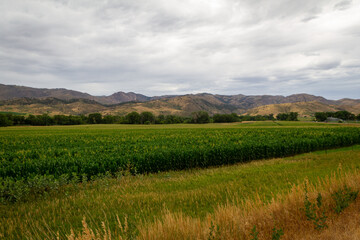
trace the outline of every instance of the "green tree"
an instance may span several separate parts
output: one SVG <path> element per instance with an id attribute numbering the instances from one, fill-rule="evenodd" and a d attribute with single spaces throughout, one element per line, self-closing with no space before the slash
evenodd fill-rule
<path id="1" fill-rule="evenodd" d="M 164 124 L 165 122 L 165 117 L 162 113 L 160 116 L 159 114 L 156 118 L 155 123 L 158 124 Z"/>
<path id="2" fill-rule="evenodd" d="M 279 113 L 276 117 L 276 119 L 282 121 L 286 121 L 288 117 L 288 114 L 284 113 Z"/>
<path id="3" fill-rule="evenodd" d="M 291 121 L 298 121 L 298 113 L 296 112 L 290 112 L 288 116 L 288 120 Z"/>
<path id="4" fill-rule="evenodd" d="M 103 118 L 103 123 L 108 124 L 112 124 L 116 122 L 116 117 L 111 115 L 105 115 Z"/>
<path id="5" fill-rule="evenodd" d="M 355 115 L 347 111 L 338 111 L 337 112 L 336 111 L 334 115 L 337 119 L 338 118 L 345 120 L 355 120 Z"/>
<path id="6" fill-rule="evenodd" d="M 67 125 L 71 124 L 69 122 L 69 116 L 61 115 L 56 115 L 53 117 L 54 123 L 54 124 L 59 125 Z"/>
<path id="7" fill-rule="evenodd" d="M 142 124 L 147 123 L 151 123 L 151 124 L 155 123 L 155 117 L 153 113 L 149 112 L 143 112 L 140 114 L 141 122 Z"/>
<path id="8" fill-rule="evenodd" d="M 316 111 L 315 116 L 316 121 L 318 121 L 322 122 L 326 120 L 327 118 L 327 114 L 324 112 L 317 112 Z"/>
<path id="9" fill-rule="evenodd" d="M 240 120 L 236 113 L 231 113 L 233 114 L 214 114 L 213 119 L 214 122 L 217 123 L 218 123 L 235 122 L 240 121 Z"/>
<path id="10" fill-rule="evenodd" d="M 140 114 L 134 111 L 135 112 L 132 112 L 126 115 L 125 120 L 126 123 L 131 124 L 140 124 L 141 122 L 141 118 Z"/>
<path id="11" fill-rule="evenodd" d="M 93 114 L 89 114 L 88 119 L 88 123 L 91 124 L 98 124 L 102 123 L 102 115 L 99 113 L 91 113 Z"/>
<path id="12" fill-rule="evenodd" d="M 200 123 L 198 124 L 208 123 L 210 122 L 210 118 L 208 113 L 205 111 L 199 111 L 197 112 L 193 112 L 191 115 L 192 123 Z"/>
<path id="13" fill-rule="evenodd" d="M 0 127 L 11 126 L 13 124 L 11 120 L 9 120 L 7 116 L 4 114 L 0 114 Z"/>
<path id="14" fill-rule="evenodd" d="M 276 117 L 277 120 L 284 121 L 298 121 L 298 113 L 296 112 L 292 112 L 288 113 L 279 113 Z"/>

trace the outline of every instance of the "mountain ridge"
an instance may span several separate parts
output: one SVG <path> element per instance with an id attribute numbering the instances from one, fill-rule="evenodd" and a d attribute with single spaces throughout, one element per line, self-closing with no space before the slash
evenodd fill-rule
<path id="1" fill-rule="evenodd" d="M 142 112 L 149 111 L 158 114 L 174 114 L 186 116 L 195 111 L 206 111 L 210 114 L 225 113 L 250 114 L 272 113 L 276 113 L 290 109 L 295 109 L 304 115 L 310 115 L 319 110 L 325 110 L 323 111 L 342 109 L 357 113 L 360 108 L 360 99 L 343 98 L 339 100 L 330 100 L 323 97 L 302 93 L 285 96 L 279 95 L 246 95 L 242 94 L 228 95 L 205 93 L 178 95 L 169 95 L 150 97 L 140 94 L 132 92 L 127 93 L 119 91 L 108 96 L 92 96 L 90 94 L 62 88 L 53 89 L 24 87 L 25 86 L 8 85 L 0 84 L 0 111 L 9 111 L 13 112 L 22 111 L 27 113 L 38 114 L 44 113 L 55 114 L 87 114 L 95 111 L 105 114 L 116 114 L 123 115 L 132 111 Z"/>

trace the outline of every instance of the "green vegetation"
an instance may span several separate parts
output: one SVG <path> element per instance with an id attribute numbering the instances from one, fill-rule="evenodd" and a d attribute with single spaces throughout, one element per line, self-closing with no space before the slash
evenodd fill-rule
<path id="1" fill-rule="evenodd" d="M 360 120 L 360 115 L 359 113 L 356 117 L 355 114 L 354 114 L 347 111 L 339 111 L 335 112 L 317 112 L 315 113 L 315 117 L 316 121 L 324 122 L 325 121 L 330 117 L 337 118 L 342 120 L 351 121 L 356 120 Z"/>
<path id="2" fill-rule="evenodd" d="M 116 178 L 104 178 L 82 184 L 71 184 L 37 199 L 0 206 L 0 235 L 5 239 L 56 239 L 58 233 L 61 239 L 70 234 L 72 228 L 77 234 L 82 228 L 82 221 L 85 216 L 89 227 L 102 230 L 102 222 L 106 223 L 110 230 L 113 237 L 120 235 L 117 218 L 128 226 L 125 236 L 131 237 L 138 234 L 138 227 L 143 223 L 150 223 L 163 215 L 165 211 L 182 212 L 187 216 L 204 218 L 208 213 L 212 213 L 219 205 L 224 206 L 228 204 L 240 204 L 243 200 L 260 198 L 268 202 L 277 194 L 288 192 L 293 186 L 307 178 L 309 183 L 315 183 L 336 171 L 340 163 L 344 173 L 360 168 L 359 156 L 360 152 L 360 145 L 353 147 L 310 153 L 282 159 L 267 160 L 216 168 L 170 172 L 155 174 L 131 176 L 120 176 Z"/>
<path id="3" fill-rule="evenodd" d="M 336 204 L 335 208 L 335 212 L 339 214 L 340 213 L 347 207 L 348 207 L 350 203 L 355 201 L 358 195 L 359 191 L 354 191 L 350 188 L 345 185 L 342 189 L 340 189 L 334 193 L 333 194 L 332 196 Z"/>
<path id="4" fill-rule="evenodd" d="M 284 233 L 282 229 L 281 228 L 277 229 L 275 226 L 272 230 L 272 240 L 279 240 Z"/>
<path id="5" fill-rule="evenodd" d="M 2 147 L 0 154 L 1 161 L 0 172 L 0 199 L 4 202 L 8 201 L 12 202 L 26 198 L 29 194 L 52 190 L 70 182 L 76 183 L 99 176 L 108 175 L 114 176 L 127 172 L 134 174 L 154 173 L 162 171 L 179 170 L 195 168 L 203 168 L 267 158 L 282 157 L 313 151 L 351 145 L 360 143 L 360 129 L 348 127 L 308 128 L 293 128 L 221 128 L 217 129 L 203 128 L 191 129 L 187 128 L 169 129 L 162 128 L 144 130 L 111 128 L 100 130 L 95 129 L 73 128 L 69 131 L 65 128 L 47 128 L 43 131 L 39 131 L 29 128 L 19 131 L 15 129 L 3 130 L 0 136 L 0 143 Z"/>
<path id="6" fill-rule="evenodd" d="M 6 114 L 19 115 L 27 115 L 24 113 L 14 112 L 10 112 L 0 111 L 0 114 Z"/>
<path id="7" fill-rule="evenodd" d="M 276 120 L 285 121 L 298 121 L 298 113 L 296 112 L 291 112 L 289 113 L 279 113 L 276 118 L 278 119 Z"/>
<path id="8" fill-rule="evenodd" d="M 209 123 L 210 121 L 210 117 L 208 113 L 204 111 L 199 111 L 197 112 L 193 112 L 191 116 L 192 116 L 191 118 L 191 122 L 194 123 L 198 123 L 202 124 L 205 123 Z"/>
<path id="9" fill-rule="evenodd" d="M 51 116 L 47 114 L 37 115 L 31 115 L 26 116 L 23 114 L 0 112 L 0 127 L 13 126 L 21 126 L 25 125 L 40 126 L 63 125 L 99 124 L 169 124 L 190 123 L 201 124 L 213 122 L 216 123 L 228 123 L 246 121 L 258 121 L 275 120 L 273 114 L 261 116 L 263 115 L 251 116 L 247 115 L 243 116 L 239 116 L 235 113 L 229 114 L 216 114 L 211 117 L 207 112 L 203 111 L 194 112 L 188 117 L 173 115 L 162 115 L 156 116 L 150 112 L 144 112 L 140 113 L 133 111 L 124 116 L 114 115 L 103 115 L 100 113 L 92 113 L 86 116 L 84 115 L 57 115 Z M 277 114 L 277 119 L 281 121 L 297 121 L 297 113 L 290 112 L 292 113 Z"/>
<path id="10" fill-rule="evenodd" d="M 315 229 L 319 230 L 327 227 L 326 221 L 327 217 L 325 214 L 325 210 L 321 211 L 322 205 L 322 196 L 319 192 L 316 200 L 316 204 L 309 201 L 307 186 L 306 184 L 305 187 L 305 193 L 304 208 L 306 219 L 314 223 Z"/>
<path id="11" fill-rule="evenodd" d="M 213 122 L 216 123 L 236 122 L 240 122 L 241 121 L 239 116 L 237 114 L 233 113 L 231 114 L 214 114 L 213 118 Z"/>
<path id="12" fill-rule="evenodd" d="M 274 114 L 270 114 L 268 115 L 254 115 L 256 116 L 245 115 L 239 116 L 239 119 L 242 121 L 266 121 L 270 120 L 272 121 L 277 119 L 272 115 Z"/>
<path id="13" fill-rule="evenodd" d="M 72 228 L 77 234 L 83 226 L 82 222 L 85 216 L 90 228 L 101 229 L 104 221 L 113 237 L 121 235 L 131 238 L 137 235 L 140 225 L 151 223 L 167 211 L 181 212 L 187 216 L 203 218 L 220 206 L 228 204 L 240 204 L 243 200 L 260 198 L 266 202 L 272 199 L 275 194 L 287 192 L 291 187 L 307 178 L 311 184 L 331 174 L 341 165 L 344 172 L 359 169 L 360 145 L 360 131 L 359 127 L 336 124 L 267 121 L 252 123 L 153 125 L 92 125 L 36 127 L 12 127 L 0 129 L 0 198 L 0 238 L 9 239 L 55 239 L 68 237 Z M 346 187 L 337 194 L 332 197 L 341 211 L 356 199 L 357 191 Z M 315 204 L 309 202 L 309 214 L 315 222 L 321 224 L 326 222 L 321 214 L 322 200 L 319 196 Z M 222 228 L 215 223 L 210 228 L 209 238 L 214 238 Z M 352 147 L 322 151 L 294 156 L 295 154 L 350 145 Z M 281 237 L 283 225 L 273 225 L 275 237 Z M 249 161 L 255 159 L 260 159 L 248 164 L 238 164 L 216 168 L 208 167 Z M 126 231 L 118 230 L 119 220 L 126 227 Z M 257 232 L 264 233 L 255 228 L 251 236 L 256 240 Z M 263 160 L 267 158 L 293 156 L 283 159 Z"/>

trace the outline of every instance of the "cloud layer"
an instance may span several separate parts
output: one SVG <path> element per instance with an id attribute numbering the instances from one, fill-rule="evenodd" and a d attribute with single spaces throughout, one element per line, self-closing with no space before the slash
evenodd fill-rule
<path id="1" fill-rule="evenodd" d="M 82 91 L 97 95 L 110 94 L 117 91 L 133 91 L 148 95 L 177 94 L 205 92 L 224 94 L 279 94 L 286 95 L 305 92 L 335 99 L 345 97 L 360 98 L 360 0 L 320 0 L 316 1 L 270 0 L 196 0 L 110 0 L 106 1 L 84 0 L 75 1 L 59 0 L 26 0 L 0 1 L 0 83 L 50 88 L 61 87 Z"/>

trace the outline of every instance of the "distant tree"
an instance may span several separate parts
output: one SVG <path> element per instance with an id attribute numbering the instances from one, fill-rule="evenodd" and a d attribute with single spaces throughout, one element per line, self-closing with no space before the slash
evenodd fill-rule
<path id="1" fill-rule="evenodd" d="M 25 117 L 20 115 L 12 115 L 13 126 L 14 125 L 24 125 L 25 123 Z"/>
<path id="2" fill-rule="evenodd" d="M 356 120 L 357 116 L 354 116 L 356 115 L 347 111 L 338 111 L 336 112 L 319 112 L 315 113 L 315 117 L 317 121 L 325 121 L 328 117 L 332 117 L 337 118 L 344 120 Z"/>
<path id="3" fill-rule="evenodd" d="M 288 120 L 291 121 L 298 121 L 298 113 L 296 112 L 290 112 L 288 116 Z"/>
<path id="4" fill-rule="evenodd" d="M 71 125 L 78 125 L 87 123 L 87 118 L 86 120 L 82 118 L 84 117 L 82 116 L 75 116 L 72 115 L 68 116 L 68 124 Z"/>
<path id="5" fill-rule="evenodd" d="M 337 119 L 338 118 L 345 120 L 355 120 L 355 115 L 347 111 L 338 111 L 337 112 L 336 111 L 334 115 Z"/>
<path id="6" fill-rule="evenodd" d="M 36 117 L 34 115 L 30 114 L 26 117 L 28 118 L 25 118 L 25 124 L 34 125 L 35 125 L 34 122 L 36 121 Z"/>
<path id="7" fill-rule="evenodd" d="M 30 115 L 25 119 L 25 123 L 31 125 L 40 126 L 44 126 L 53 125 L 54 123 L 54 119 L 47 114 L 43 114 L 41 115 Z"/>
<path id="8" fill-rule="evenodd" d="M 53 118 L 47 114 L 41 114 L 43 115 L 38 115 L 36 116 L 38 121 L 38 123 L 37 121 L 38 125 L 45 126 L 53 125 L 54 123 Z"/>
<path id="9" fill-rule="evenodd" d="M 142 112 L 140 115 L 141 122 L 142 124 L 147 123 L 151 124 L 155 123 L 155 117 L 153 113 L 149 112 Z"/>
<path id="10" fill-rule="evenodd" d="M 264 116 L 260 115 L 256 115 L 254 120 L 257 121 L 265 121 L 266 119 Z"/>
<path id="11" fill-rule="evenodd" d="M 91 124 L 98 124 L 102 123 L 102 115 L 99 113 L 91 113 L 93 114 L 89 114 L 88 117 L 88 123 Z"/>
<path id="12" fill-rule="evenodd" d="M 318 121 L 322 122 L 326 120 L 327 118 L 327 114 L 324 112 L 317 112 L 316 111 L 315 116 L 316 121 Z"/>
<path id="13" fill-rule="evenodd" d="M 141 118 L 140 114 L 134 111 L 135 112 L 132 112 L 126 115 L 125 120 L 126 123 L 131 124 L 140 124 L 141 122 Z"/>
<path id="14" fill-rule="evenodd" d="M 359 113 L 356 117 L 356 120 L 360 121 L 360 115 Z"/>
<path id="15" fill-rule="evenodd" d="M 329 117 L 335 117 L 335 112 L 326 112 L 326 116 Z"/>
<path id="16" fill-rule="evenodd" d="M 279 113 L 276 117 L 277 120 L 283 121 L 287 120 L 288 116 L 288 114 L 284 113 Z"/>
<path id="17" fill-rule="evenodd" d="M 155 123 L 158 124 L 164 124 L 165 122 L 165 117 L 162 113 L 161 115 L 158 115 L 155 120 Z"/>
<path id="18" fill-rule="evenodd" d="M 4 114 L 0 114 L 0 127 L 3 127 L 10 126 L 14 123 Z"/>
<path id="19" fill-rule="evenodd" d="M 237 114 L 235 113 L 231 113 L 233 114 L 214 114 L 213 119 L 214 122 L 216 123 L 220 123 L 235 122 L 240 121 L 240 120 Z"/>
<path id="20" fill-rule="evenodd" d="M 254 121 L 255 120 L 252 116 L 248 115 L 241 115 L 243 116 L 239 116 L 240 121 Z"/>
<path id="21" fill-rule="evenodd" d="M 191 115 L 191 119 L 192 123 L 198 123 L 202 124 L 204 123 L 208 123 L 210 122 L 210 118 L 208 113 L 205 111 L 199 111 L 197 112 L 193 112 Z"/>
<path id="22" fill-rule="evenodd" d="M 275 118 L 273 114 L 268 114 L 270 115 L 265 115 L 267 118 L 267 120 L 275 120 Z"/>
<path id="23" fill-rule="evenodd" d="M 180 116 L 174 115 L 167 115 L 165 118 L 165 123 L 168 124 L 174 124 L 183 123 L 185 122 L 185 118 Z"/>
<path id="24" fill-rule="evenodd" d="M 70 125 L 69 120 L 69 116 L 61 115 L 54 115 L 53 120 L 54 120 L 54 124 L 59 125 Z"/>
<path id="25" fill-rule="evenodd" d="M 298 113 L 296 112 L 292 112 L 288 113 L 279 113 L 276 117 L 277 120 L 284 121 L 298 121 Z"/>
<path id="26" fill-rule="evenodd" d="M 105 115 L 102 120 L 103 123 L 106 124 L 112 124 L 116 122 L 116 117 L 111 115 Z"/>

